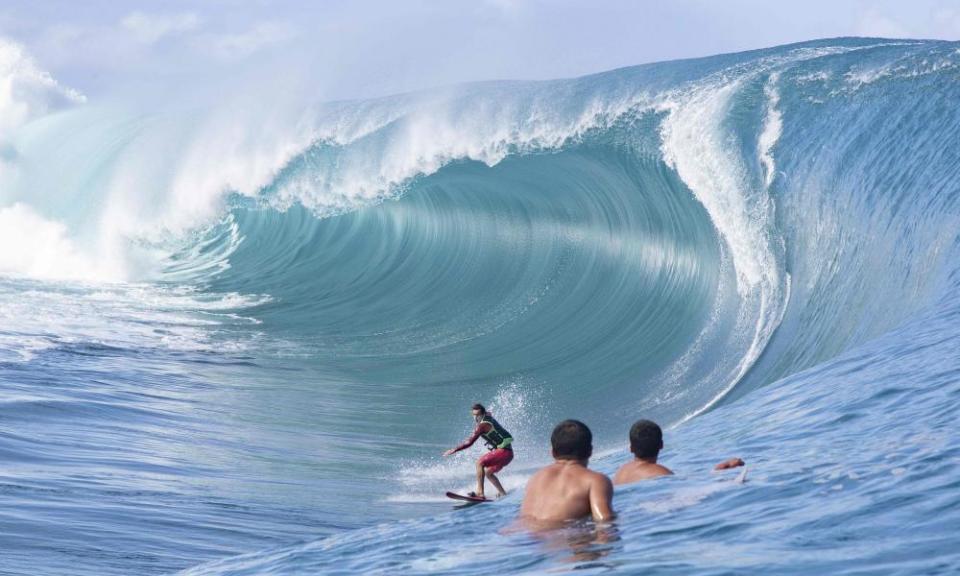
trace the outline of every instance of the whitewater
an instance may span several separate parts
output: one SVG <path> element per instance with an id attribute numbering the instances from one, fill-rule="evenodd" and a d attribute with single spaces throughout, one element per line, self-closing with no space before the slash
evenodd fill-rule
<path id="1" fill-rule="evenodd" d="M 535 573 L 568 571 L 676 574 L 948 574 L 960 571 L 960 435 L 956 424 L 960 382 L 960 43 L 846 38 L 632 67 L 572 79 L 472 83 L 360 101 L 321 102 L 268 91 L 269 103 L 239 91 L 209 99 L 127 91 L 86 96 L 56 80 L 21 45 L 0 41 L 0 574 L 74 574 Z M 667 429 L 663 460 L 678 476 L 616 490 L 614 526 L 576 525 L 545 538 L 510 530 L 529 474 L 549 460 L 549 433 L 556 421 L 578 417 L 595 431 L 594 468 L 610 474 L 627 459 L 627 430 L 640 417 L 657 420 Z M 440 458 L 469 432 L 471 403 L 483 401 L 516 438 L 516 459 L 501 477 L 511 495 L 493 504 L 454 511 L 443 491 L 470 489 L 476 450 Z M 747 460 L 746 482 L 708 469 L 729 455 Z"/>

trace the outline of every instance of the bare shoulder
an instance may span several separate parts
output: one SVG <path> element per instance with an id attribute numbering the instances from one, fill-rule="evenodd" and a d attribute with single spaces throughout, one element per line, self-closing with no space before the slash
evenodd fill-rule
<path id="1" fill-rule="evenodd" d="M 670 469 L 660 464 L 634 461 L 632 461 L 623 465 L 617 472 L 614 477 L 614 484 L 627 484 L 642 480 L 652 479 L 658 477 L 672 475 L 673 473 Z"/>
<path id="2" fill-rule="evenodd" d="M 557 471 L 553 465 L 549 465 L 542 468 L 533 474 L 528 481 L 528 486 L 535 486 L 547 482 L 556 477 Z"/>
<path id="3" fill-rule="evenodd" d="M 630 471 L 630 463 L 626 463 L 619 468 L 614 475 L 613 479 L 613 483 L 618 484 L 625 483 L 629 481 Z"/>
<path id="4" fill-rule="evenodd" d="M 655 464 L 655 469 L 656 473 L 655 476 L 660 476 L 673 475 L 673 471 L 668 468 L 659 464 Z"/>
<path id="5" fill-rule="evenodd" d="M 530 477 L 528 481 L 528 485 L 532 485 L 538 483 L 543 477 L 547 475 L 548 472 L 546 468 L 542 468 L 536 472 Z"/>
<path id="6" fill-rule="evenodd" d="M 601 487 L 608 487 L 612 486 L 612 482 L 608 476 L 602 473 L 596 471 L 590 470 L 586 470 L 589 474 L 589 480 L 594 486 Z"/>

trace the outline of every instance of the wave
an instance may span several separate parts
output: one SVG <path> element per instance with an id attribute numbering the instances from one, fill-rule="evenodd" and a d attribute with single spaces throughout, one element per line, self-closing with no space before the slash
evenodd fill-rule
<path id="1" fill-rule="evenodd" d="M 26 411 L 34 428 L 71 443 L 36 448 L 34 439 L 6 443 L 11 459 L 46 458 L 62 487 L 85 477 L 63 474 L 53 463 L 100 477 L 105 466 L 138 491 L 118 516 L 142 523 L 142 511 L 189 510 L 175 537 L 159 528 L 117 550 L 159 549 L 171 569 L 223 553 L 265 537 L 282 538 L 311 525 L 305 491 L 324 495 L 317 515 L 331 532 L 430 507 L 434 496 L 471 478 L 467 460 L 436 462 L 473 401 L 485 401 L 516 436 L 517 461 L 504 478 L 515 489 L 545 457 L 547 431 L 558 418 L 576 415 L 594 428 L 600 467 L 611 472 L 628 423 L 639 415 L 682 426 L 670 433 L 713 454 L 740 438 L 778 474 L 792 477 L 777 494 L 810 492 L 801 465 L 814 445 L 846 479 L 845 460 L 881 479 L 905 472 L 886 463 L 890 414 L 901 416 L 921 447 L 927 419 L 944 429 L 956 398 L 952 357 L 960 270 L 960 159 L 954 142 L 960 123 L 957 43 L 838 38 L 717 57 L 632 67 L 580 78 L 542 82 L 484 82 L 358 102 L 306 103 L 266 91 L 206 101 L 191 92 L 167 101 L 118 95 L 92 103 L 57 83 L 15 45 L 0 42 L 0 99 L 0 287 L 0 364 L 19 380 L 63 383 L 62 388 L 11 402 L 8 412 Z M 197 570 L 304 570 L 304 562 L 391 563 L 393 549 L 376 545 L 405 531 L 435 545 L 458 521 L 448 519 L 389 525 Z M 222 501 L 191 500 L 213 486 L 226 505 L 256 501 L 239 541 L 200 521 Z M 172 463 L 165 489 L 177 499 L 141 500 L 138 461 L 158 452 Z M 646 512 L 689 508 L 683 502 L 724 498 L 703 516 L 714 520 L 742 497 L 691 485 L 686 499 L 639 503 Z M 137 447 L 136 457 L 76 462 L 74 412 L 102 455 Z M 152 410 L 191 422 L 190 442 L 139 420 L 146 398 L 158 399 Z M 90 406 L 88 384 L 104 373 L 117 389 Z M 691 511 L 682 543 L 702 543 L 702 517 Z M 71 521 L 88 527 L 90 497 L 79 491 Z M 768 527 L 768 498 L 751 499 L 753 524 Z M 481 513 L 496 523 L 516 513 L 511 500 Z M 440 546 L 434 560 L 456 567 L 462 551 Z M 953 450 L 947 437 L 930 449 L 938 459 Z M 529 548 L 504 557 L 505 570 L 522 561 Z M 435 569 L 430 557 L 417 557 L 411 570 Z M 384 496 L 381 486 L 399 476 L 396 491 Z M 226 449 L 212 439 L 236 430 Z M 182 477 L 197 474 L 196 490 L 183 487 Z M 40 516 L 37 533 L 49 534 L 50 521 Z M 789 537 L 813 533 L 794 523 Z M 104 478 L 102 499 L 116 486 Z M 829 531 L 831 544 L 849 535 Z M 901 394 L 916 402 L 898 409 Z M 796 510 L 817 508 L 804 498 Z M 380 553 L 353 552 L 369 544 Z"/>
<path id="2" fill-rule="evenodd" d="M 6 249 L 0 265 L 7 275 L 99 281 L 144 281 L 198 286 L 213 291 L 271 296 L 256 312 L 275 337 L 274 354 L 312 358 L 334 373 L 382 383 L 469 384 L 488 396 L 517 375 L 553 388 L 557 410 L 585 410 L 588 416 L 643 411 L 676 423 L 709 409 L 738 386 L 741 392 L 806 367 L 895 326 L 937 297 L 952 249 L 946 184 L 954 174 L 946 142 L 956 121 L 947 108 L 958 57 L 950 43 L 843 39 L 705 59 L 641 66 L 571 80 L 481 83 L 365 101 L 251 110 L 244 99 L 216 108 L 141 112 L 131 105 L 84 105 L 49 79 L 39 83 L 71 100 L 75 108 L 18 122 L 2 183 L 2 217 L 32 223 L 16 233 L 37 236 L 38 253 L 24 257 Z M 923 129 L 922 149 L 900 157 L 895 144 Z M 582 405 L 585 394 L 607 398 Z"/>

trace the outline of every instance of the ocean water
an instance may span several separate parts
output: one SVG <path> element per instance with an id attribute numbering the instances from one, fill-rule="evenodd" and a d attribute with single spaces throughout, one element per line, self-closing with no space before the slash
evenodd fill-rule
<path id="1" fill-rule="evenodd" d="M 484 82 L 364 101 L 253 106 L 242 93 L 214 105 L 142 102 L 125 93 L 90 98 L 59 84 L 16 44 L 1 41 L 0 150 L 0 574 L 86 574 L 537 573 L 550 572 L 948 574 L 960 572 L 960 440 L 956 415 L 960 396 L 960 43 L 837 38 L 730 55 L 626 68 L 580 78 L 542 82 Z M 678 475 L 616 490 L 614 525 L 581 524 L 539 537 L 513 528 L 526 478 L 549 460 L 548 431 L 567 416 L 582 419 L 595 431 L 594 468 L 611 473 L 627 459 L 626 430 L 640 416 L 667 427 L 663 459 Z M 469 489 L 477 449 L 441 459 L 470 429 L 469 405 L 482 401 L 516 437 L 517 457 L 501 476 L 511 495 L 496 503 L 455 510 L 443 491 Z M 734 454 L 747 460 L 747 472 L 710 473 L 711 464 Z"/>

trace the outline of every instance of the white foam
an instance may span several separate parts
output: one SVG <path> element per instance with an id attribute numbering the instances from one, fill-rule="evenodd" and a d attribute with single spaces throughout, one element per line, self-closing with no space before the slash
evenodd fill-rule
<path id="1" fill-rule="evenodd" d="M 256 320 L 239 315 L 238 311 L 267 302 L 267 297 L 205 293 L 186 288 L 170 288 L 141 284 L 88 284 L 0 280 L 0 360 L 28 361 L 41 351 L 65 345 L 90 343 L 118 348 L 151 349 L 204 352 L 211 351 L 240 352 L 259 340 L 260 334 L 247 328 Z M 229 330 L 232 326 L 243 327 L 235 331 Z M 235 340 L 228 336 L 236 333 Z"/>
<path id="2" fill-rule="evenodd" d="M 16 203 L 0 210 L 0 275 L 49 280 L 119 280 L 123 275 L 121 271 L 91 260 L 78 250 L 69 236 L 66 226 L 60 222 L 46 219 L 24 204 Z"/>
<path id="3" fill-rule="evenodd" d="M 893 61 L 878 65 L 854 66 L 843 75 L 846 85 L 846 92 L 853 92 L 882 80 L 892 78 L 910 78 L 954 70 L 958 67 L 958 63 L 955 59 L 955 54 L 930 58 L 924 58 L 918 62 L 914 60 L 909 56 L 904 56 Z M 915 45 L 914 43 L 895 43 L 886 46 L 908 46 Z"/>
<path id="4" fill-rule="evenodd" d="M 768 233 L 769 198 L 753 193 L 742 160 L 730 144 L 729 135 L 723 126 L 732 97 L 742 85 L 741 78 L 729 82 L 695 88 L 663 107 L 671 112 L 664 122 L 661 134 L 665 161 L 675 169 L 710 215 L 717 229 L 731 249 L 737 273 L 739 290 L 744 296 L 756 286 L 772 280 L 771 275 L 776 273 Z"/>
<path id="5" fill-rule="evenodd" d="M 767 113 L 760 141 L 760 158 L 768 172 L 762 189 L 755 186 L 724 124 L 734 96 L 747 81 L 780 65 L 775 59 L 744 74 L 720 73 L 676 95 L 662 107 L 669 113 L 662 126 L 661 141 L 665 160 L 673 167 L 707 211 L 718 232 L 729 248 L 736 275 L 740 304 L 729 349 L 738 351 L 722 361 L 707 379 L 724 382 L 717 393 L 701 407 L 684 417 L 682 422 L 707 410 L 728 393 L 753 365 L 762 352 L 785 313 L 788 276 L 781 271 L 782 242 L 776 235 L 773 216 L 774 207 L 767 190 L 775 168 L 771 152 L 781 131 L 781 121 L 776 111 L 776 91 L 768 92 Z M 774 75 L 768 82 L 768 87 L 777 80 Z"/>
<path id="6" fill-rule="evenodd" d="M 672 490 L 666 497 L 642 502 L 637 506 L 641 510 L 653 514 L 666 514 L 694 506 L 711 496 L 717 493 L 734 488 L 742 482 L 733 481 L 717 482 L 690 487 L 683 487 Z"/>
<path id="7" fill-rule="evenodd" d="M 780 137 L 782 130 L 782 116 L 778 108 L 779 100 L 779 92 L 777 88 L 777 83 L 779 79 L 779 73 L 772 73 L 764 88 L 764 92 L 767 99 L 766 113 L 761 133 L 758 140 L 759 157 L 764 168 L 764 185 L 769 188 L 775 176 L 776 165 L 772 153 L 772 149 Z"/>
<path id="8" fill-rule="evenodd" d="M 801 74 L 794 77 L 794 81 L 799 84 L 802 84 L 816 82 L 824 82 L 830 79 L 832 76 L 831 72 L 827 71 L 818 71 L 805 74 Z"/>
<path id="9" fill-rule="evenodd" d="M 843 76 L 847 82 L 855 88 L 858 88 L 864 85 L 868 85 L 887 77 L 891 76 L 893 72 L 890 66 L 885 65 L 880 67 L 852 69 Z"/>
<path id="10" fill-rule="evenodd" d="M 548 92 L 526 90 L 517 95 L 505 91 L 476 89 L 474 94 L 459 88 L 445 92 L 387 99 L 345 110 L 337 106 L 321 113 L 316 133 L 319 139 L 337 148 L 335 166 L 331 169 L 320 166 L 286 184 L 275 199 L 279 207 L 298 202 L 322 215 L 351 210 L 399 194 L 403 183 L 417 176 L 433 174 L 443 166 L 455 160 L 474 160 L 493 166 L 515 151 L 553 149 L 593 128 L 609 123 L 646 97 L 640 94 L 608 100 L 592 99 L 570 106 L 547 99 Z"/>

